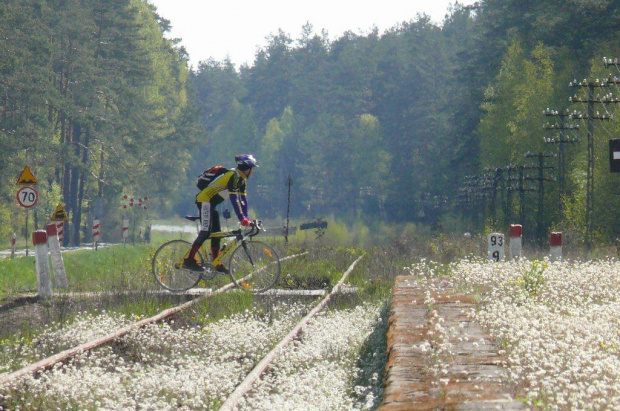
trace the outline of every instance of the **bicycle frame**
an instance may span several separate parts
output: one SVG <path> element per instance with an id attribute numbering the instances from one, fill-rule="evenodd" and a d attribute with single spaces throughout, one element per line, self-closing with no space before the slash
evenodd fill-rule
<path id="1" fill-rule="evenodd" d="M 225 244 L 225 247 L 216 258 L 215 258 L 212 263 L 214 267 L 222 263 L 231 252 L 236 248 L 238 239 L 236 238 L 231 241 Z M 222 238 L 226 237 L 227 236 L 222 236 Z"/>
<path id="2" fill-rule="evenodd" d="M 209 239 L 218 238 L 222 238 L 235 237 L 232 241 L 226 243 L 224 248 L 218 256 L 211 262 L 214 267 L 220 264 L 235 250 L 239 241 L 243 242 L 248 237 L 252 237 L 258 234 L 261 228 L 261 223 L 257 220 L 257 224 L 253 226 L 250 230 L 244 233 L 240 230 L 236 230 L 223 232 L 216 232 L 211 234 Z"/>

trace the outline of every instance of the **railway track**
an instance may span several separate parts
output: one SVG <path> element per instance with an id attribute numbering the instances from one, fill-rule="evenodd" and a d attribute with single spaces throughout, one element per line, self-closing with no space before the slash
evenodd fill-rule
<path id="1" fill-rule="evenodd" d="M 198 303 L 204 299 L 220 294 L 235 288 L 235 283 L 230 283 L 214 291 L 207 291 L 199 294 L 197 298 L 172 308 L 165 310 L 154 316 L 146 318 L 111 332 L 102 337 L 98 338 L 92 340 L 63 351 L 10 373 L 0 375 L 0 387 L 10 383 L 22 377 L 46 370 L 51 368 L 56 364 L 68 361 L 75 356 L 95 349 L 111 343 L 130 332 L 144 327 L 148 325 L 162 321 L 182 312 Z M 281 258 L 281 262 L 304 255 L 307 253 L 301 253 Z M 33 302 L 37 299 L 32 299 L 27 302 Z"/>
<path id="2" fill-rule="evenodd" d="M 362 257 L 361 255 L 352 263 L 336 285 L 327 296 L 326 296 L 289 332 L 250 372 L 246 377 L 235 389 L 224 402 L 220 408 L 220 411 L 224 411 L 233 410 L 235 406 L 243 396 L 251 390 L 254 382 L 258 380 L 263 373 L 273 362 L 287 345 L 301 332 L 302 328 L 326 306 L 334 294 L 338 293 L 348 276 Z"/>

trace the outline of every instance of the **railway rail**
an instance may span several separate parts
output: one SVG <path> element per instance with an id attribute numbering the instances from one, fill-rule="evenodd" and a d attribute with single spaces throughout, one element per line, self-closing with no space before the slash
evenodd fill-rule
<path id="1" fill-rule="evenodd" d="M 325 307 L 333 295 L 338 292 L 351 272 L 363 256 L 360 256 L 352 263 L 336 285 L 332 289 L 330 293 L 326 296 L 280 341 L 250 372 L 246 377 L 235 389 L 224 402 L 220 408 L 220 411 L 225 411 L 232 410 L 242 397 L 251 390 L 252 385 L 271 364 L 288 344 L 299 334 L 303 327 Z"/>

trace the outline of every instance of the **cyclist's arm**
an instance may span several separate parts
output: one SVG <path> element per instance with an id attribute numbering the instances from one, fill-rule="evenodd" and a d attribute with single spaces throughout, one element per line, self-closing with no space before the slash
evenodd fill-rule
<path id="1" fill-rule="evenodd" d="M 249 219 L 248 214 L 248 208 L 247 197 L 245 191 L 245 186 L 244 182 L 240 181 L 240 177 L 234 178 L 234 176 L 230 180 L 228 185 L 230 201 L 231 201 L 235 213 L 240 221 L 244 219 Z"/>

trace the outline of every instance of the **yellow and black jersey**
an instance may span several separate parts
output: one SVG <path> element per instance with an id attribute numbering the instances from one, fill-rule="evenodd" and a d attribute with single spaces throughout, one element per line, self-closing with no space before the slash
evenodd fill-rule
<path id="1" fill-rule="evenodd" d="M 196 202 L 209 202 L 214 205 L 218 205 L 226 199 L 230 195 L 240 196 L 239 200 L 244 202 L 246 194 L 246 180 L 247 178 L 245 174 L 235 169 L 232 169 L 219 176 L 214 180 L 196 196 Z"/>

